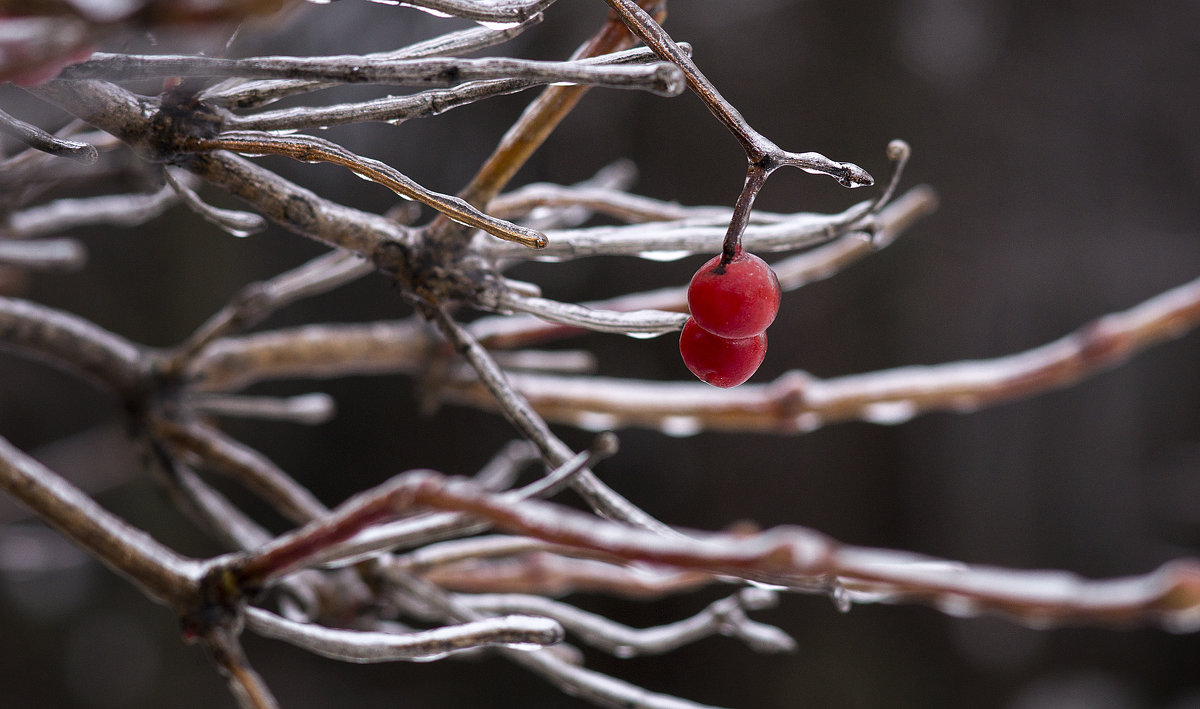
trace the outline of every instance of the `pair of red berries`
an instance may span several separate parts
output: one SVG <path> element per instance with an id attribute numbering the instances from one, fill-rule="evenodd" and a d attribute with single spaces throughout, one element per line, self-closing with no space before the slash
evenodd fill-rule
<path id="1" fill-rule="evenodd" d="M 775 318 L 779 308 L 781 289 L 774 271 L 761 259 L 742 250 L 739 246 L 729 263 L 722 263 L 722 256 L 718 255 L 702 266 L 693 277 L 688 288 L 688 302 L 691 316 L 683 328 L 680 340 L 680 351 L 685 364 L 693 374 L 709 384 L 723 388 L 735 387 L 747 380 L 758 368 L 764 359 L 767 345 L 765 331 Z"/>

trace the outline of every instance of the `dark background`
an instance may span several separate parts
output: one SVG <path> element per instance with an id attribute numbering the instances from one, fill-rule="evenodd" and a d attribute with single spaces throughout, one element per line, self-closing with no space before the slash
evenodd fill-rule
<path id="1" fill-rule="evenodd" d="M 697 63 L 756 128 L 789 150 L 816 150 L 884 175 L 886 141 L 904 137 L 915 150 L 905 185 L 932 184 L 942 207 L 886 250 L 835 278 L 786 295 L 760 382 L 796 367 L 824 377 L 898 366 L 997 356 L 1027 349 L 1200 275 L 1200 5 L 1186 0 L 1105 4 L 1036 0 L 855 2 L 674 2 L 667 30 L 694 45 Z M 810 525 L 849 543 L 900 548 L 977 563 L 1069 569 L 1091 577 L 1143 573 L 1170 559 L 1195 554 L 1200 536 L 1200 341 L 1194 332 L 1070 389 L 964 416 L 934 413 L 895 427 L 845 423 L 799 437 L 720 434 L 677 439 L 646 431 L 622 432 L 622 454 L 597 470 L 614 487 L 670 524 L 713 529 L 741 520 Z M 1197 638 L 1153 629 L 1032 631 L 993 619 L 954 619 L 922 607 L 860 606 L 843 615 L 824 597 L 794 596 L 761 617 L 794 634 L 801 650 L 793 656 L 758 656 L 728 638 L 710 639 L 661 658 L 618 660 L 591 654 L 590 665 L 652 689 L 707 703 L 745 707 L 1198 707 Z M 234 704 L 199 649 L 183 646 L 174 620 L 104 568 L 58 551 L 53 570 L 35 570 L 51 542 L 23 523 L 0 530 L 0 707 L 208 707 Z M 180 341 L 242 285 L 305 261 L 321 249 L 280 229 L 236 240 L 177 207 L 139 230 L 78 229 L 93 258 L 81 274 L 36 276 L 25 296 L 84 316 L 140 343 L 165 346 Z M 286 424 L 230 422 L 228 429 L 263 450 L 331 504 L 409 467 L 471 474 L 514 433 L 496 416 L 452 407 L 418 418 L 412 381 L 390 377 L 257 386 L 261 393 L 331 392 L 340 416 L 313 431 Z M 732 204 L 744 172 L 739 148 L 696 99 L 593 90 L 519 178 L 574 183 L 621 156 L 635 159 L 641 171 L 636 192 L 690 204 Z M 248 652 L 287 708 L 585 706 L 499 660 L 358 667 L 319 659 L 281 644 L 247 637 Z M 138 465 L 120 431 L 118 404 L 105 394 L 40 365 L 0 353 L 0 433 L 82 482 Z M 377 124 L 329 130 L 326 137 L 399 168 L 434 189 L 452 192 L 464 184 L 532 92 L 397 126 Z M 244 29 L 233 53 L 354 53 L 387 49 L 460 25 L 410 10 L 349 0 Z M 700 257 L 667 264 L 613 258 L 522 267 L 513 276 L 539 282 L 552 298 L 579 300 L 687 281 Z M 406 310 L 383 279 L 371 278 L 274 316 L 265 326 L 405 316 Z M 165 504 L 147 476 L 101 494 L 100 501 L 187 554 L 218 551 Z M 672 337 L 643 341 L 596 334 L 566 344 L 595 350 L 603 374 L 686 380 Z M 597 26 L 606 12 L 599 0 L 555 4 L 543 24 L 494 52 L 537 58 L 563 58 Z M 759 203 L 772 211 L 837 211 L 858 199 L 828 180 L 791 171 L 772 178 Z M 332 167 L 279 163 L 280 171 L 334 199 L 380 212 L 395 202 L 391 194 Z M 663 623 L 697 611 L 716 596 L 702 593 L 645 604 L 601 598 L 572 599 L 635 626 Z M 53 129 L 66 120 L 10 86 L 0 90 L 5 110 Z M 225 37 L 162 34 L 155 51 L 220 48 Z M 145 38 L 126 38 L 106 49 L 143 49 Z M 562 428 L 568 443 L 585 446 L 590 435 Z"/>

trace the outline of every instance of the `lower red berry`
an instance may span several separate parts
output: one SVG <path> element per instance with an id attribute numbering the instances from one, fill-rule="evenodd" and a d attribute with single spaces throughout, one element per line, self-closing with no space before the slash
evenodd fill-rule
<path id="1" fill-rule="evenodd" d="M 702 380 L 714 386 L 725 388 L 736 386 L 747 380 L 760 366 L 765 356 L 767 344 L 765 332 L 744 338 L 726 338 L 715 335 L 699 326 L 694 319 L 689 318 L 682 331 L 679 346 L 684 363 L 692 373 Z"/>

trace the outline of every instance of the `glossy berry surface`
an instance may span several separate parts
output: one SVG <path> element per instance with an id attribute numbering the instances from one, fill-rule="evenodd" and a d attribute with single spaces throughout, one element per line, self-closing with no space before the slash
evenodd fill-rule
<path id="1" fill-rule="evenodd" d="M 745 382 L 760 366 L 765 356 L 768 341 L 764 332 L 745 338 L 726 338 L 715 335 L 700 327 L 693 319 L 689 319 L 683 328 L 679 345 L 683 361 L 690 371 L 702 380 L 716 387 L 729 388 Z"/>
<path id="2" fill-rule="evenodd" d="M 722 267 L 720 256 L 715 257 L 702 266 L 693 277 L 688 289 L 688 302 L 691 314 L 699 326 L 711 333 L 726 338 L 744 338 L 763 333 L 773 321 L 779 309 L 781 293 L 779 282 L 773 270 L 761 258 L 740 249 L 730 263 Z"/>

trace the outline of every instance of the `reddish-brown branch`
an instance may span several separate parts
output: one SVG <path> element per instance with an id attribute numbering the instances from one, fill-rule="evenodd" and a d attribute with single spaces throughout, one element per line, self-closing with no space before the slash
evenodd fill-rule
<path id="1" fill-rule="evenodd" d="M 1092 582 L 1062 571 L 1026 571 L 979 567 L 902 552 L 845 546 L 811 529 L 784 527 L 746 534 L 664 535 L 605 521 L 562 506 L 531 500 L 521 501 L 486 491 L 471 482 L 426 472 L 407 473 L 352 499 L 321 520 L 276 540 L 234 567 L 240 581 L 252 588 L 304 566 L 325 548 L 379 522 L 421 507 L 468 513 L 506 531 L 627 560 L 769 583 L 799 590 L 835 591 L 851 601 L 891 602 L 920 601 L 960 614 L 998 613 L 1032 624 L 1063 623 L 1159 623 L 1179 631 L 1200 629 L 1200 561 L 1178 561 L 1143 576 Z"/>
<path id="2" fill-rule="evenodd" d="M 822 380 L 800 371 L 789 372 L 770 384 L 747 384 L 731 391 L 718 391 L 697 382 L 668 383 L 593 377 L 572 377 L 519 373 L 510 375 L 511 384 L 547 419 L 593 428 L 648 427 L 677 433 L 722 430 L 803 433 L 831 423 L 857 419 L 886 424 L 901 423 L 923 412 L 942 410 L 962 413 L 1064 387 L 1118 365 L 1148 347 L 1182 335 L 1200 324 L 1200 283 L 1200 278 L 1157 296 L 1127 311 L 1107 315 L 1060 339 L 1034 349 L 999 358 L 924 366 L 912 366 Z M 461 380 L 447 384 L 441 391 L 446 400 L 484 407 L 492 406 L 489 395 L 474 381 Z"/>

